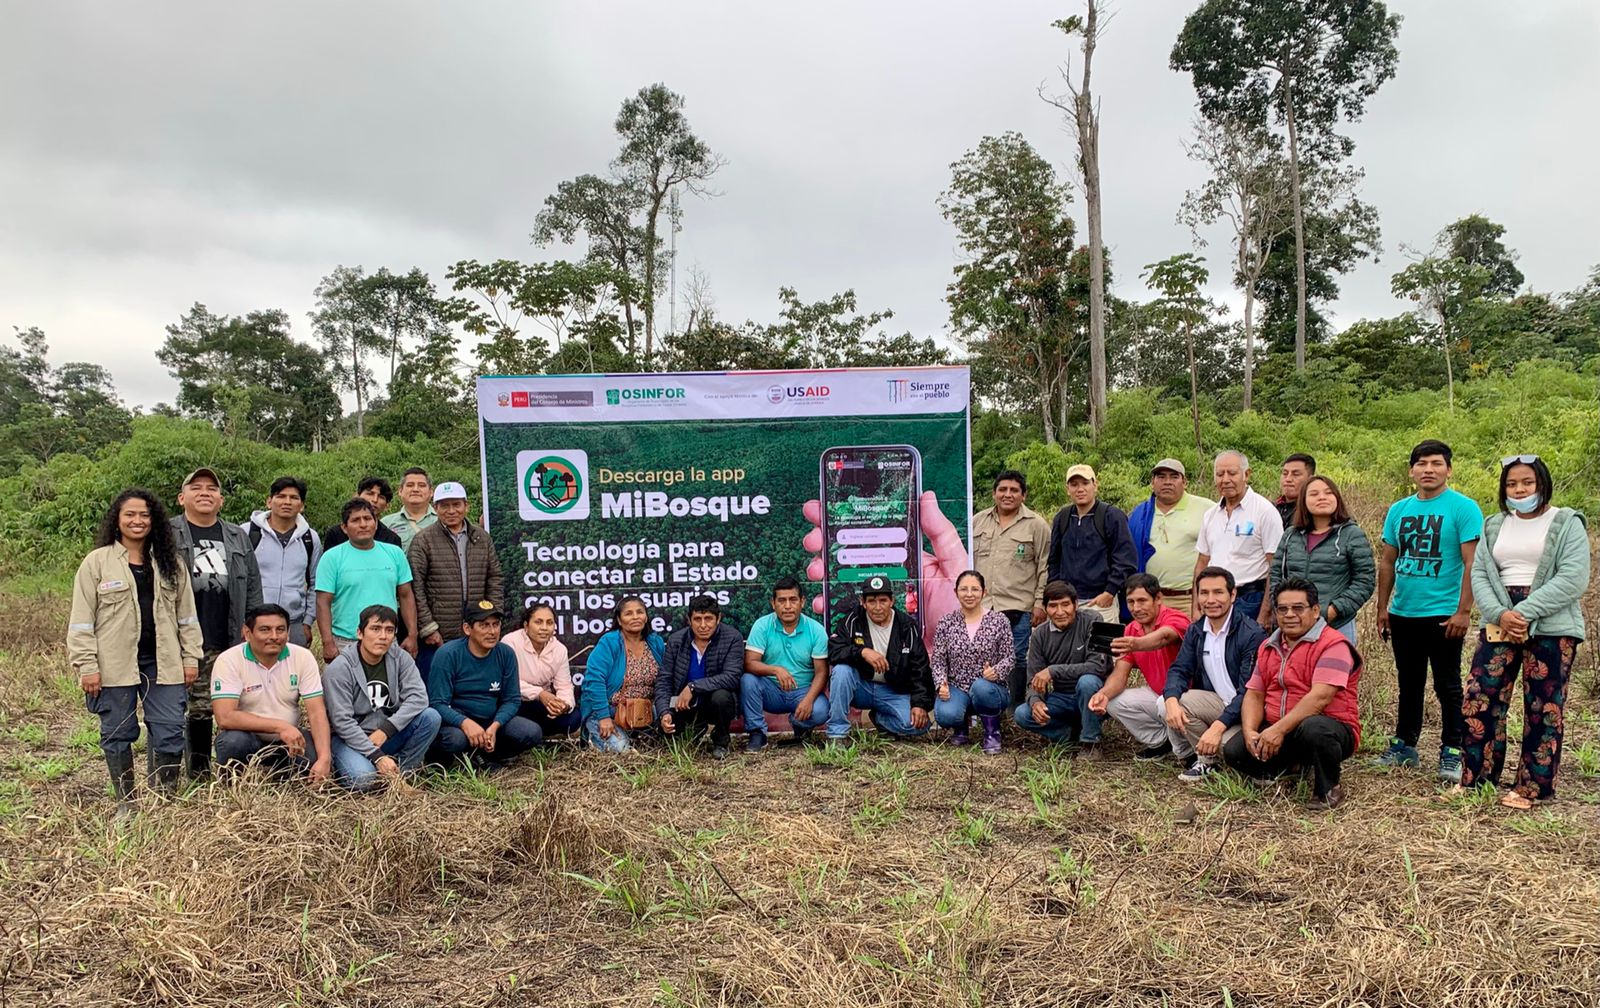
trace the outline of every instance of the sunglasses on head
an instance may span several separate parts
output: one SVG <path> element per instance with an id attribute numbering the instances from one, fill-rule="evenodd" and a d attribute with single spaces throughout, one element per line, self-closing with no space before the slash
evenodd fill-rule
<path id="1" fill-rule="evenodd" d="M 1539 456 L 1535 454 L 1522 454 L 1503 457 L 1501 460 L 1503 469 L 1517 463 L 1530 465 L 1539 460 Z"/>

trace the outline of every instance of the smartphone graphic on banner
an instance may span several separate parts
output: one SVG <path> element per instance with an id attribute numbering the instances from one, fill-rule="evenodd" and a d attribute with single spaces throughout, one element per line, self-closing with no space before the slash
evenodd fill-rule
<path id="1" fill-rule="evenodd" d="M 884 575 L 894 584 L 896 606 L 911 615 L 921 630 L 917 583 L 920 577 L 921 537 L 919 503 L 921 492 L 921 458 L 915 447 L 907 445 L 831 447 L 821 455 L 821 492 L 824 553 L 824 624 L 830 633 L 857 602 L 861 582 L 874 575 Z"/>

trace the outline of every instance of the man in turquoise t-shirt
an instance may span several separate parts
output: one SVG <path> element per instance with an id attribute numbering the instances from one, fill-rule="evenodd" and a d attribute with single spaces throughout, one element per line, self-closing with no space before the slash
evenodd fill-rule
<path id="1" fill-rule="evenodd" d="M 820 622 L 802 614 L 803 598 L 796 578 L 786 577 L 776 582 L 772 596 L 772 612 L 756 620 L 745 642 L 745 673 L 740 681 L 744 726 L 748 736 L 746 751 L 753 754 L 765 748 L 767 732 L 766 711 L 789 714 L 798 741 L 803 741 L 814 727 L 827 721 L 828 637 Z"/>
<path id="2" fill-rule="evenodd" d="M 1397 727 L 1388 750 L 1376 762 L 1387 767 L 1419 766 L 1417 747 L 1423 722 L 1424 691 L 1431 663 L 1435 691 L 1441 706 L 1441 743 L 1438 777 L 1449 784 L 1461 782 L 1462 690 L 1460 660 L 1473 606 L 1470 573 L 1475 548 L 1483 529 L 1482 513 L 1474 501 L 1447 486 L 1453 456 L 1448 445 L 1431 439 L 1413 448 L 1409 472 L 1418 492 L 1391 505 L 1384 524 L 1382 558 L 1378 567 L 1377 618 L 1380 635 L 1392 642 L 1399 688 Z"/>
<path id="3" fill-rule="evenodd" d="M 332 661 L 340 652 L 356 642 L 360 613 L 369 606 L 380 605 L 399 610 L 408 633 L 401 646 L 412 656 L 417 654 L 415 601 L 411 589 L 412 574 L 403 550 L 391 544 L 374 541 L 379 522 L 375 507 L 363 498 L 353 498 L 342 507 L 341 526 L 348 540 L 325 552 L 319 562 L 315 582 L 318 629 L 325 661 Z"/>

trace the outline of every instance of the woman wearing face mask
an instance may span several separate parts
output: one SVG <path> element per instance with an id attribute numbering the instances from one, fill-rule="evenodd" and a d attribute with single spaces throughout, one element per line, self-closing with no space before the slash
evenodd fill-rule
<path id="1" fill-rule="evenodd" d="M 638 596 L 627 596 L 621 600 L 614 618 L 616 628 L 602 635 L 591 653 L 586 666 L 580 696 L 584 735 L 598 751 L 615 754 L 630 749 L 629 731 L 617 723 L 617 712 L 623 701 L 653 700 L 656 679 L 664 660 L 664 641 L 660 635 L 648 629 L 648 611 Z"/>
<path id="2" fill-rule="evenodd" d="M 1486 519 L 1483 539 L 1475 555 L 1471 574 L 1474 596 L 1484 621 L 1464 698 L 1463 786 L 1498 781 L 1505 759 L 1507 713 L 1518 672 L 1523 676 L 1524 722 L 1520 759 L 1513 790 L 1501 799 L 1502 806 L 1528 810 L 1534 801 L 1552 797 L 1562 749 L 1564 704 L 1575 652 L 1585 633 L 1580 601 L 1590 578 L 1589 546 L 1583 516 L 1572 509 L 1552 506 L 1552 477 L 1544 461 L 1532 454 L 1503 458 L 1499 494 L 1499 512 Z"/>
<path id="3" fill-rule="evenodd" d="M 984 730 L 983 751 L 990 755 L 1001 752 L 1000 719 L 1010 697 L 1006 683 L 1015 658 L 1010 623 L 1001 613 L 983 608 L 983 599 L 986 588 L 983 576 L 973 569 L 959 575 L 954 588 L 960 608 L 944 616 L 937 625 L 929 660 L 936 691 L 934 718 L 941 726 L 953 729 L 948 743 L 963 746 L 968 743 L 969 717 L 975 713 L 980 719 Z"/>
<path id="4" fill-rule="evenodd" d="M 1359 608 L 1372 597 L 1376 584 L 1376 567 L 1370 542 L 1364 531 L 1351 519 L 1336 485 L 1327 476 L 1317 475 L 1308 478 L 1300 489 L 1300 495 L 1273 562 L 1272 581 L 1277 584 L 1292 577 L 1304 578 L 1316 585 L 1324 619 L 1352 643 L 1356 643 L 1354 618 Z"/>

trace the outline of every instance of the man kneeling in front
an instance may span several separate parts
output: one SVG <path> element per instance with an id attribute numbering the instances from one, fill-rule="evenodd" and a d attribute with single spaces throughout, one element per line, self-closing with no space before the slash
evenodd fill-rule
<path id="1" fill-rule="evenodd" d="M 277 773 L 305 774 L 315 786 L 328 778 L 331 771 L 330 729 L 324 705 L 319 669 L 310 650 L 289 642 L 289 613 L 281 605 L 262 604 L 245 612 L 242 629 L 244 641 L 218 655 L 212 669 L 212 709 L 218 731 L 214 751 L 220 768 L 234 768 L 253 761 Z M 301 704 L 310 727 L 308 732 L 299 726 Z"/>
<path id="2" fill-rule="evenodd" d="M 358 618 L 357 643 L 345 648 L 322 672 L 324 695 L 333 737 L 332 756 L 338 783 L 352 790 L 363 791 L 403 785 L 403 775 L 419 769 L 442 724 L 439 713 L 430 707 L 426 687 L 413 657 L 395 643 L 399 615 L 389 606 L 373 605 L 363 609 Z"/>
<path id="3" fill-rule="evenodd" d="M 1293 765 L 1311 768 L 1314 777 L 1311 809 L 1335 809 L 1344 801 L 1340 765 L 1353 754 L 1359 742 L 1360 729 L 1357 702 L 1357 683 L 1362 664 L 1359 654 L 1342 634 L 1329 628 L 1320 615 L 1316 585 L 1305 579 L 1293 577 L 1273 586 L 1273 605 L 1278 627 L 1259 647 L 1255 669 L 1246 686 L 1241 718 L 1241 733 L 1230 738 L 1222 748 L 1228 765 L 1251 778 L 1275 777 Z"/>
<path id="4" fill-rule="evenodd" d="M 849 734 L 849 710 L 853 706 L 867 711 L 877 730 L 896 736 L 919 736 L 930 730 L 934 691 L 930 662 L 922 637 L 910 616 L 895 608 L 891 581 L 875 574 L 863 582 L 860 605 L 845 617 L 830 639 L 828 656 L 831 667 L 829 682 L 827 736 L 829 744 L 842 744 Z"/>
<path id="5" fill-rule="evenodd" d="M 482 600 L 468 604 L 462 618 L 463 636 L 443 644 L 435 654 L 427 679 L 430 703 L 443 721 L 433 750 L 440 764 L 464 763 L 480 768 L 501 766 L 542 741 L 542 730 L 534 720 L 520 716 L 521 696 L 516 654 L 499 640 L 504 615 L 494 601 Z"/>

